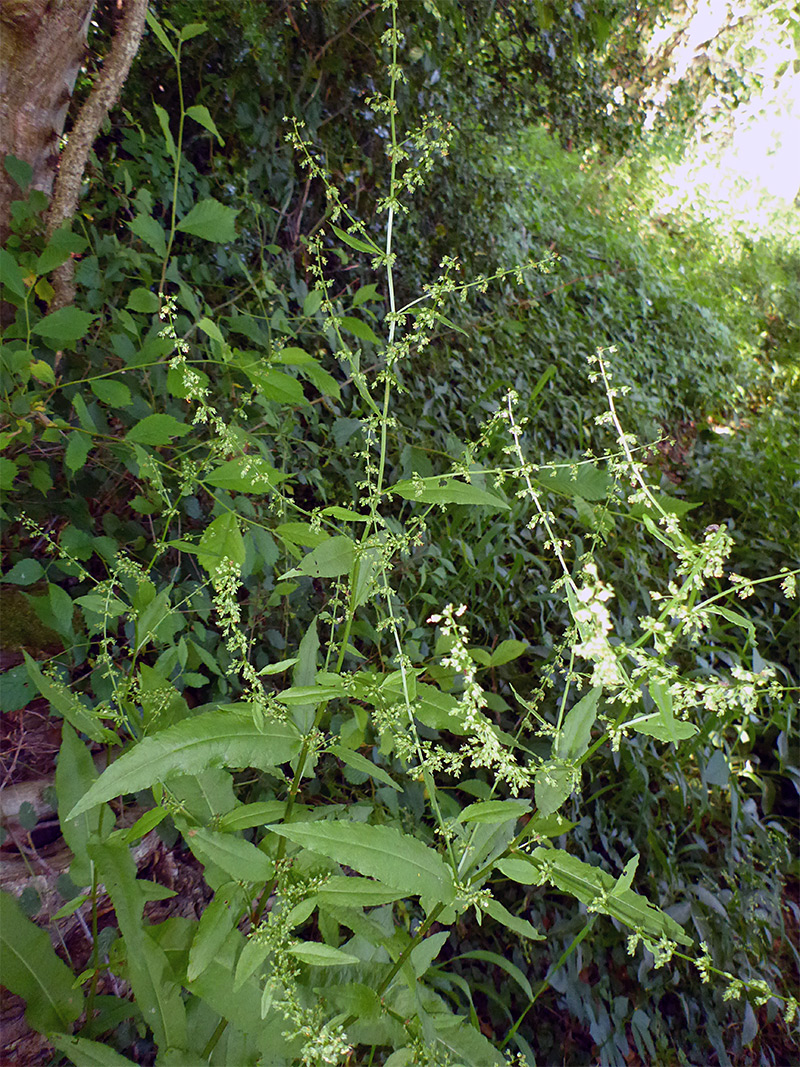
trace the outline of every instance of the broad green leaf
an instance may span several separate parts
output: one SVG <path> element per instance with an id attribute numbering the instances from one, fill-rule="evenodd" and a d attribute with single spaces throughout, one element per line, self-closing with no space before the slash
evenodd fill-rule
<path id="1" fill-rule="evenodd" d="M 168 414 L 154 414 L 145 417 L 130 429 L 124 437 L 128 442 L 154 446 L 168 445 L 173 438 L 182 437 L 191 432 L 192 427 Z"/>
<path id="2" fill-rule="evenodd" d="M 236 515 L 230 512 L 226 512 L 211 522 L 204 532 L 197 547 L 198 561 L 213 576 L 222 561 L 229 560 L 240 565 L 244 563 L 246 551 Z"/>
<path id="3" fill-rule="evenodd" d="M 14 181 L 23 193 L 26 193 L 33 177 L 33 168 L 31 164 L 18 158 L 12 154 L 6 154 L 4 158 L 4 168 Z"/>
<path id="4" fill-rule="evenodd" d="M 224 337 L 218 325 L 214 322 L 206 317 L 201 317 L 196 325 L 210 338 L 220 343 L 224 343 Z"/>
<path id="5" fill-rule="evenodd" d="M 42 578 L 45 572 L 40 562 L 29 557 L 19 561 L 7 572 L 2 577 L 2 582 L 25 586 L 33 584 L 37 581 Z"/>
<path id="6" fill-rule="evenodd" d="M 384 299 L 378 292 L 375 284 L 368 284 L 360 287 L 354 294 L 352 305 L 354 309 L 369 301 L 376 301 L 380 302 Z"/>
<path id="7" fill-rule="evenodd" d="M 70 434 L 64 456 L 64 464 L 69 471 L 74 474 L 84 466 L 93 445 L 91 434 L 75 431 Z"/>
<path id="8" fill-rule="evenodd" d="M 516 659 L 523 655 L 529 646 L 526 642 L 512 639 L 508 639 L 501 642 L 493 651 L 490 656 L 489 665 L 493 667 L 503 665 Z"/>
<path id="9" fill-rule="evenodd" d="M 23 650 L 28 676 L 39 692 L 50 704 L 52 709 L 73 726 L 77 732 L 86 734 L 93 741 L 116 745 L 120 742 L 116 735 L 101 724 L 97 710 L 89 709 L 82 704 L 76 695 L 62 683 L 44 675 L 35 661 Z M 93 805 L 87 805 L 86 810 Z"/>
<path id="10" fill-rule="evenodd" d="M 488 914 L 503 926 L 520 936 L 536 941 L 545 940 L 545 936 L 541 933 L 528 921 L 512 914 L 496 899 L 491 898 L 485 906 Z"/>
<path id="11" fill-rule="evenodd" d="M 377 254 L 381 254 L 381 250 L 376 246 L 368 243 L 358 238 L 335 226 L 331 226 L 337 237 L 349 246 L 359 251 L 373 255 Z"/>
<path id="12" fill-rule="evenodd" d="M 151 216 L 139 214 L 127 223 L 130 230 L 137 236 L 150 245 L 159 257 L 163 258 L 166 254 L 166 239 L 164 231 L 158 221 Z"/>
<path id="13" fill-rule="evenodd" d="M 83 1010 L 83 993 L 73 988 L 73 974 L 55 953 L 47 934 L 25 916 L 15 897 L 0 889 L 0 946 L 2 950 L 2 981 L 6 989 L 26 1000 L 26 1019 L 32 1028 L 41 1032 L 68 1031 Z"/>
<path id="14" fill-rule="evenodd" d="M 288 707 L 294 707 L 305 704 L 311 704 L 316 705 L 323 702 L 343 696 L 346 691 L 343 684 L 322 684 L 311 686 L 293 686 L 275 694 L 275 698 L 281 703 Z"/>
<path id="15" fill-rule="evenodd" d="M 57 310 L 49 314 L 40 320 L 33 326 L 32 331 L 47 341 L 54 348 L 72 348 L 78 340 L 85 336 L 95 317 L 70 305 Z"/>
<path id="16" fill-rule="evenodd" d="M 403 890 L 409 895 L 418 895 L 449 904 L 455 899 L 452 873 L 439 854 L 418 840 L 391 827 L 329 821 L 320 823 L 271 826 L 271 830 L 309 850 L 325 856 L 386 884 Z"/>
<path id="17" fill-rule="evenodd" d="M 570 795 L 576 786 L 576 772 L 571 764 L 555 759 L 546 762 L 536 769 L 534 785 L 535 800 L 538 813 L 546 817 L 556 812 Z"/>
<path id="18" fill-rule="evenodd" d="M 15 258 L 5 249 L 0 249 L 0 282 L 16 295 L 24 298 L 27 293 L 23 274 Z"/>
<path id="19" fill-rule="evenodd" d="M 44 384 L 54 386 L 55 384 L 55 376 L 54 371 L 50 364 L 43 360 L 33 360 L 29 365 L 30 372 L 33 377 Z"/>
<path id="20" fill-rule="evenodd" d="M 270 858 L 250 842 L 238 836 L 198 827 L 184 830 L 184 837 L 192 852 L 204 865 L 213 864 L 222 870 L 236 882 L 264 882 L 274 873 L 274 864 Z"/>
<path id="21" fill-rule="evenodd" d="M 271 531 L 285 541 L 305 547 L 314 548 L 330 538 L 329 534 L 323 530 L 316 530 L 309 523 L 299 522 L 289 522 L 280 524 Z"/>
<path id="22" fill-rule="evenodd" d="M 85 250 L 88 242 L 82 236 L 72 233 L 67 225 L 60 228 L 53 233 L 49 240 L 47 245 L 38 258 L 35 269 L 37 275 L 45 275 L 68 260 L 71 255 L 79 253 Z"/>
<path id="23" fill-rule="evenodd" d="M 239 210 L 227 206 L 212 198 L 208 198 L 197 203 L 181 221 L 175 229 L 210 241 L 224 243 L 233 241 L 236 237 L 236 233 L 234 223 Z"/>
<path id="24" fill-rule="evenodd" d="M 299 566 L 280 576 L 284 579 L 301 575 L 306 575 L 319 578 L 329 578 L 349 574 L 352 568 L 355 554 L 355 545 L 349 537 L 343 536 L 335 536 L 325 541 L 310 553 L 304 557 Z"/>
<path id="25" fill-rule="evenodd" d="M 204 482 L 214 487 L 236 492 L 259 494 L 268 492 L 288 476 L 276 470 L 263 457 L 246 455 L 227 461 L 202 478 Z"/>
<path id="26" fill-rule="evenodd" d="M 417 978 L 422 978 L 431 966 L 449 937 L 450 930 L 444 930 L 437 933 L 426 936 L 420 943 L 415 946 L 410 955 L 409 961 Z"/>
<path id="27" fill-rule="evenodd" d="M 186 116 L 197 122 L 215 136 L 220 146 L 224 146 L 224 141 L 219 132 L 212 118 L 208 109 L 205 105 L 193 105 L 186 109 Z M 185 27 L 183 33 L 189 28 Z"/>
<path id="28" fill-rule="evenodd" d="M 320 393 L 326 396 L 331 396 L 338 400 L 341 396 L 341 392 L 339 384 L 334 377 L 324 370 L 322 366 L 314 362 L 301 367 L 301 372 L 314 386 Z"/>
<path id="29" fill-rule="evenodd" d="M 207 31 L 207 25 L 204 21 L 197 23 L 189 23 L 182 27 L 179 35 L 182 42 L 187 41 Z"/>
<path id="30" fill-rule="evenodd" d="M 643 719 L 631 721 L 630 726 L 635 732 L 650 736 L 666 743 L 676 743 L 689 738 L 698 732 L 698 728 L 693 724 L 672 718 L 668 721 L 662 713 L 658 712 Z"/>
<path id="31" fill-rule="evenodd" d="M 491 494 L 470 484 L 450 478 L 431 477 L 400 481 L 386 491 L 405 499 L 422 503 L 441 504 L 449 503 L 485 507 L 489 507 L 496 510 L 509 510 L 509 505 Z"/>
<path id="32" fill-rule="evenodd" d="M 302 962 L 312 966 L 324 967 L 341 966 L 360 963 L 359 958 L 343 951 L 323 943 L 313 942 L 302 942 L 292 946 L 288 949 L 289 953 Z"/>
<path id="33" fill-rule="evenodd" d="M 402 787 L 397 784 L 383 768 L 378 767 L 370 760 L 358 752 L 338 744 L 329 747 L 328 751 L 353 769 L 363 773 L 399 792 L 402 791 Z"/>
<path id="34" fill-rule="evenodd" d="M 104 403 L 110 407 L 117 408 L 124 408 L 131 404 L 132 400 L 130 389 L 122 382 L 111 379 L 98 379 L 90 382 L 90 387 L 93 393 Z"/>
<path id="35" fill-rule="evenodd" d="M 367 341 L 381 346 L 382 341 L 374 332 L 369 325 L 361 320 L 351 316 L 344 316 L 340 321 L 341 326 L 362 341 Z"/>
<path id="36" fill-rule="evenodd" d="M 545 838 L 555 837 L 567 833 L 578 824 L 556 813 L 546 816 L 536 812 L 532 817 L 527 826 L 531 836 Z"/>
<path id="37" fill-rule="evenodd" d="M 597 707 L 602 691 L 602 687 L 595 687 L 582 697 L 570 710 L 566 716 L 554 744 L 554 753 L 558 758 L 566 760 L 577 760 L 585 754 L 588 748 L 591 736 L 591 730 L 597 716 Z"/>
<path id="38" fill-rule="evenodd" d="M 313 316 L 320 308 L 324 298 L 324 292 L 321 290 L 312 290 L 306 297 L 303 304 L 303 314 L 306 316 Z"/>
<path id="39" fill-rule="evenodd" d="M 52 1033 L 48 1035 L 48 1041 L 53 1045 L 77 1067 L 131 1067 L 132 1061 L 121 1055 L 108 1045 L 84 1038 Z"/>
<path id="40" fill-rule="evenodd" d="M 542 487 L 571 498 L 578 496 L 590 501 L 606 500 L 613 492 L 614 483 L 610 476 L 589 462 L 583 461 L 576 463 L 575 467 L 541 467 L 535 477 L 535 481 Z"/>
<path id="41" fill-rule="evenodd" d="M 201 917 L 191 946 L 187 971 L 187 979 L 191 982 L 204 972 L 227 939 L 234 924 L 234 914 L 224 893 L 218 891 L 212 901 L 205 909 Z"/>
<path id="42" fill-rule="evenodd" d="M 159 298 L 157 294 L 146 288 L 142 287 L 137 287 L 130 294 L 126 306 L 130 310 L 143 313 L 156 313 L 159 309 Z"/>
<path id="43" fill-rule="evenodd" d="M 491 800 L 475 802 L 463 809 L 458 818 L 459 822 L 467 823 L 472 822 L 494 824 L 499 824 L 512 819 L 517 819 L 531 811 L 532 804 L 528 801 L 518 800 Z"/>
<path id="44" fill-rule="evenodd" d="M 3 457 L 0 460 L 0 489 L 7 490 L 11 489 L 19 469 L 18 465 L 13 460 Z"/>
<path id="45" fill-rule="evenodd" d="M 173 976 L 165 952 L 148 933 L 143 921 L 144 894 L 137 879 L 137 868 L 128 847 L 119 841 L 100 842 L 96 840 L 88 843 L 89 856 L 97 863 L 99 878 L 112 900 L 120 932 L 125 940 L 128 976 L 137 1003 L 148 1026 L 152 1029 L 156 1044 L 160 1049 L 184 1048 L 187 1042 L 186 1015 L 180 988 Z"/>
<path id="46" fill-rule="evenodd" d="M 141 741 L 115 761 L 101 776 L 67 817 L 74 818 L 97 804 L 131 792 L 136 792 L 163 781 L 173 774 L 197 775 L 211 765 L 219 765 L 234 768 L 257 767 L 261 769 L 271 769 L 290 760 L 300 749 L 300 737 L 295 727 L 287 723 L 268 723 L 257 726 L 248 706 L 244 713 L 223 707 L 182 721 Z"/>

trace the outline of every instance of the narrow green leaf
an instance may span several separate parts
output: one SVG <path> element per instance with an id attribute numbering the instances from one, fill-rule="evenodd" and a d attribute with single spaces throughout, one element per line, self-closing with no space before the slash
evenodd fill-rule
<path id="1" fill-rule="evenodd" d="M 375 245 L 369 244 L 358 238 L 335 226 L 331 226 L 337 237 L 350 247 L 356 250 L 373 255 L 378 254 L 382 254 L 380 249 Z"/>
<path id="2" fill-rule="evenodd" d="M 234 914 L 224 893 L 218 891 L 211 903 L 206 907 L 201 917 L 191 946 L 187 971 L 187 979 L 191 982 L 204 972 L 227 939 L 234 924 Z"/>
<path id="3" fill-rule="evenodd" d="M 197 775 L 212 764 L 234 768 L 257 767 L 263 769 L 271 769 L 290 760 L 300 749 L 300 737 L 295 727 L 287 723 L 267 723 L 257 727 L 249 708 L 246 704 L 244 713 L 223 707 L 182 721 L 145 739 L 126 752 L 105 771 L 67 817 L 74 818 L 95 805 L 124 794 L 148 788 L 174 774 Z"/>
<path id="4" fill-rule="evenodd" d="M 525 974 L 514 964 L 504 957 L 496 953 L 484 950 L 477 950 L 461 954 L 453 959 L 475 959 L 493 964 L 503 970 L 516 981 L 529 1000 L 533 1000 L 533 991 Z"/>
<path id="5" fill-rule="evenodd" d="M 359 958 L 334 947 L 319 942 L 302 942 L 290 947 L 288 951 L 297 959 L 311 966 L 327 967 L 348 965 L 360 963 Z"/>
<path id="6" fill-rule="evenodd" d="M 233 831 L 259 826 L 264 826 L 278 819 L 282 818 L 286 807 L 286 801 L 269 801 L 240 805 L 220 818 L 218 824 L 219 829 L 224 832 Z"/>
<path id="7" fill-rule="evenodd" d="M 193 207 L 177 226 L 177 230 L 214 242 L 226 243 L 235 240 L 236 234 L 234 223 L 239 210 L 227 206 L 212 198 L 208 198 L 197 203 Z"/>
<path id="8" fill-rule="evenodd" d="M 165 49 L 173 58 L 177 59 L 177 52 L 170 42 L 165 32 L 162 28 L 152 11 L 148 9 L 146 13 L 147 24 Z"/>
<path id="9" fill-rule="evenodd" d="M 328 751 L 350 767 L 365 774 L 398 792 L 402 792 L 402 787 L 397 784 L 383 768 L 378 767 L 370 760 L 360 753 L 339 744 L 335 744 L 329 747 Z"/>
<path id="10" fill-rule="evenodd" d="M 520 936 L 537 941 L 545 940 L 545 935 L 541 933 L 528 921 L 512 914 L 498 901 L 492 897 L 486 905 L 486 910 L 488 914 L 503 926 Z"/>
<path id="11" fill-rule="evenodd" d="M 518 800 L 492 800 L 473 803 L 464 808 L 458 817 L 458 821 L 466 823 L 472 822 L 494 824 L 499 824 L 512 819 L 517 819 L 531 811 L 532 804 L 528 801 Z"/>
<path id="12" fill-rule="evenodd" d="M 167 150 L 173 162 L 177 162 L 177 150 L 169 124 L 169 117 L 166 111 L 156 103 L 154 106 L 163 135 Z"/>
<path id="13" fill-rule="evenodd" d="M 68 723 L 64 722 L 62 726 L 62 738 L 55 778 L 56 793 L 59 813 L 65 814 L 73 808 L 98 777 L 98 773 L 88 748 Z M 88 886 L 92 884 L 92 870 L 86 854 L 86 845 L 91 835 L 99 832 L 103 814 L 106 833 L 113 827 L 117 818 L 109 807 L 103 812 L 102 805 L 97 805 L 79 818 L 71 821 L 65 819 L 61 828 L 63 836 L 74 857 L 70 870 L 70 877 L 76 886 Z"/>
<path id="14" fill-rule="evenodd" d="M 219 832 L 199 827 L 184 830 L 184 837 L 192 852 L 204 865 L 213 864 L 229 875 L 232 880 L 243 883 L 252 882 L 264 883 L 274 873 L 274 865 L 271 859 L 250 842 L 233 834 Z"/>
<path id="15" fill-rule="evenodd" d="M 384 883 L 361 877 L 335 875 L 328 878 L 315 897 L 320 904 L 338 907 L 366 907 L 379 906 L 400 899 L 404 890 L 387 887 Z"/>
<path id="16" fill-rule="evenodd" d="M 2 950 L 2 980 L 5 988 L 26 1000 L 26 1019 L 32 1028 L 41 1032 L 68 1030 L 84 1009 L 82 991 L 73 989 L 73 973 L 55 954 L 48 935 L 26 917 L 14 896 L 0 889 L 0 946 Z"/>
<path id="17" fill-rule="evenodd" d="M 386 884 L 404 890 L 409 895 L 419 895 L 449 904 L 454 898 L 453 875 L 439 854 L 418 840 L 391 827 L 328 821 L 319 823 L 270 826 L 271 830 L 309 850 L 325 856 Z"/>
<path id="18" fill-rule="evenodd" d="M 207 31 L 207 24 L 204 22 L 186 24 L 180 31 L 180 41 L 185 42 Z M 193 109 L 190 107 L 186 114 Z"/>
<path id="19" fill-rule="evenodd" d="M 164 1049 L 185 1047 L 187 1040 L 186 1015 L 180 988 L 173 976 L 165 952 L 148 933 L 142 919 L 145 897 L 138 882 L 136 865 L 128 848 L 120 840 L 101 842 L 94 840 L 88 844 L 89 855 L 97 864 L 100 880 L 111 898 L 120 931 L 125 940 L 128 975 L 136 1001 L 148 1026 L 152 1029 L 156 1045 Z"/>
<path id="20" fill-rule="evenodd" d="M 84 1038 L 59 1034 L 48 1034 L 48 1040 L 77 1067 L 131 1067 L 132 1061 L 121 1055 L 108 1045 Z"/>
<path id="21" fill-rule="evenodd" d="M 431 477 L 400 481 L 386 491 L 405 499 L 422 503 L 445 504 L 450 503 L 474 506 L 489 507 L 496 510 L 509 510 L 509 505 L 495 496 L 475 486 L 450 478 Z"/>
<path id="22" fill-rule="evenodd" d="M 76 731 L 86 734 L 91 740 L 108 744 L 118 744 L 119 740 L 113 732 L 102 725 L 97 711 L 86 708 L 72 691 L 62 684 L 44 675 L 35 661 L 23 650 L 28 676 L 39 692 L 50 704 L 52 709 L 73 726 Z M 86 810 L 93 805 L 87 805 Z"/>

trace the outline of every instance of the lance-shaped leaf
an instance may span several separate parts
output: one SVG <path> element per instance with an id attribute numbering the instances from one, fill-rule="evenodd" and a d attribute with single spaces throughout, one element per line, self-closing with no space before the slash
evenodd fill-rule
<path id="1" fill-rule="evenodd" d="M 299 733 L 292 724 L 275 722 L 258 727 L 248 710 L 243 714 L 224 707 L 184 720 L 143 740 L 123 755 L 104 772 L 69 814 L 67 818 L 74 818 L 96 805 L 127 793 L 142 790 L 175 774 L 197 775 L 212 764 L 236 768 L 253 767 L 269 769 L 288 761 L 300 750 Z"/>
<path id="2" fill-rule="evenodd" d="M 133 1061 L 121 1055 L 109 1046 L 86 1038 L 72 1037 L 60 1034 L 48 1034 L 48 1040 L 77 1067 L 130 1067 Z"/>
<path id="3" fill-rule="evenodd" d="M 31 1027 L 41 1032 L 68 1030 L 84 1009 L 82 991 L 73 989 L 73 973 L 56 955 L 46 933 L 30 921 L 23 913 L 15 897 L 4 891 L 0 891 L 0 947 L 2 951 L 2 979 L 4 987 L 26 1000 L 26 1019 Z"/>
<path id="4" fill-rule="evenodd" d="M 418 840 L 391 827 L 327 821 L 311 824 L 299 824 L 271 826 L 270 830 L 308 849 L 354 869 L 364 875 L 375 878 L 387 885 L 403 890 L 406 895 L 419 895 L 445 903 L 451 903 L 455 896 L 452 873 L 439 854 Z"/>
<path id="5" fill-rule="evenodd" d="M 404 499 L 423 503 L 444 504 L 448 503 L 487 507 L 497 510 L 503 509 L 508 510 L 509 505 L 497 497 L 473 485 L 450 478 L 430 477 L 403 480 L 390 487 L 387 491 Z"/>
<path id="6" fill-rule="evenodd" d="M 128 976 L 137 1003 L 158 1047 L 164 1050 L 185 1048 L 187 1039 L 185 1010 L 179 986 L 172 975 L 165 952 L 148 933 L 142 919 L 145 896 L 143 889 L 150 883 L 138 881 L 136 865 L 127 846 L 118 840 L 101 842 L 96 839 L 87 846 L 90 855 L 97 865 L 99 875 L 113 903 L 120 931 L 125 940 Z"/>
<path id="7" fill-rule="evenodd" d="M 524 858 L 512 858 L 500 861 L 496 866 L 508 877 L 523 884 L 541 884 L 548 881 L 564 892 L 631 927 L 642 930 L 647 936 L 657 939 L 665 936 L 671 940 L 687 946 L 693 943 L 676 921 L 629 888 L 624 888 L 627 878 L 633 876 L 633 866 L 629 865 L 620 880 L 604 870 L 586 863 L 562 850 L 540 847 Z"/>
<path id="8" fill-rule="evenodd" d="M 598 701 L 602 693 L 602 687 L 594 687 L 572 707 L 566 717 L 554 745 L 554 755 L 563 760 L 576 760 L 583 756 L 587 751 L 591 735 L 591 729 L 596 718 Z"/>

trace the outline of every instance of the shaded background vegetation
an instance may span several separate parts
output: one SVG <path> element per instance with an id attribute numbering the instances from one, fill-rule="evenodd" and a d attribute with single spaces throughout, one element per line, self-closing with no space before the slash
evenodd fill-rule
<path id="1" fill-rule="evenodd" d="M 450 152 L 406 207 L 397 243 L 400 299 L 412 299 L 446 256 L 459 257 L 465 278 L 551 255 L 550 271 L 497 282 L 464 305 L 454 298 L 433 346 L 404 366 L 392 434 L 392 478 L 436 473 L 472 439 L 510 386 L 524 398 L 528 450 L 533 459 L 570 461 L 613 445 L 594 424 L 606 401 L 586 377 L 585 360 L 599 346 L 613 345 L 616 375 L 631 390 L 621 405 L 629 430 L 651 443 L 651 478 L 685 503 L 691 530 L 725 522 L 736 540 L 731 569 L 758 579 L 795 564 L 798 543 L 797 412 L 800 246 L 777 232 L 756 240 L 717 237 L 709 225 L 660 211 L 648 159 L 675 144 L 692 110 L 679 90 L 646 134 L 643 87 L 656 76 L 641 44 L 665 5 L 406 0 L 400 7 L 404 46 L 400 117 L 409 128 L 430 111 L 452 127 Z M 309 4 L 154 3 L 161 22 L 209 24 L 183 51 L 184 97 L 207 107 L 225 143 L 188 124 L 177 199 L 179 214 L 208 194 L 238 210 L 236 241 L 213 245 L 179 234 L 167 279 L 179 301 L 178 333 L 195 345 L 199 313 L 219 322 L 243 350 L 287 341 L 315 354 L 342 386 L 321 396 L 302 378 L 296 404 L 256 388 L 235 363 L 200 366 L 224 404 L 266 443 L 274 465 L 294 473 L 294 498 L 303 509 L 349 502 L 356 490 L 363 410 L 313 300 L 307 243 L 328 210 L 323 185 L 305 175 L 285 138 L 285 115 L 300 119 L 348 206 L 371 227 L 386 184 L 387 129 L 368 101 L 385 74 L 380 42 L 386 19 L 378 5 L 335 0 Z M 174 171 L 152 104 L 177 114 L 177 85 L 170 59 L 148 33 L 119 103 L 96 145 L 74 231 L 86 240 L 77 260 L 78 307 L 96 316 L 89 339 L 56 357 L 59 390 L 13 378 L 14 325 L 7 331 L 5 455 L 15 466 L 4 504 L 4 649 L 57 653 L 66 678 L 101 701 L 112 691 L 95 658 L 91 623 L 63 606 L 90 589 L 74 562 L 47 561 L 40 532 L 27 533 L 19 519 L 29 515 L 98 581 L 119 550 L 148 564 L 163 506 L 154 482 L 133 468 L 118 439 L 155 408 L 183 418 L 182 392 L 166 368 L 146 292 L 158 290 L 160 264 L 128 225 L 141 212 L 169 219 Z M 677 753 L 643 736 L 594 760 L 571 812 L 575 854 L 620 870 L 632 851 L 659 904 L 711 947 L 717 965 L 791 993 L 798 968 L 796 691 L 767 699 L 739 725 L 710 717 Z M 723 1001 L 718 987 L 626 953 L 623 936 L 603 919 L 558 970 L 553 966 L 587 922 L 574 900 L 531 893 L 529 917 L 549 938 L 541 945 L 512 944 L 502 927 L 458 925 L 447 946 L 440 990 L 499 1044 L 531 999 L 477 949 L 510 959 L 542 994 L 517 1031 L 537 1063 L 788 1063 L 795 1049 L 773 1010 Z M 498 520 L 474 511 L 432 519 L 424 544 L 396 566 L 395 585 L 418 662 L 433 660 L 426 616 L 446 602 L 467 603 L 472 640 L 489 649 L 507 637 L 527 642 L 527 655 L 485 674 L 497 723 L 509 729 L 515 718 L 509 685 L 524 694 L 536 689 L 568 619 L 550 587 L 557 573 L 513 498 L 511 517 Z M 155 639 L 148 660 L 191 706 L 239 696 L 226 671 L 228 653 L 209 623 L 210 603 L 191 561 L 166 554 L 151 576 L 178 603 L 189 595 L 198 614 L 191 627 L 177 610 Z M 559 530 L 576 558 L 592 544 L 602 544 L 620 633 L 631 629 L 669 563 L 635 523 L 598 501 L 553 495 Z M 254 528 L 247 550 L 241 606 L 259 669 L 297 644 L 325 596 L 310 578 L 285 594 L 277 577 L 292 565 L 298 546 Z M 798 686 L 797 609 L 772 582 L 747 601 L 755 642 L 732 626 L 684 650 L 688 668 L 710 678 L 721 668 L 774 666 L 783 685 Z M 352 251 L 325 237 L 338 303 L 378 331 L 387 307 L 377 278 Z M 183 498 L 162 537 L 185 537 L 207 525 L 215 500 L 200 492 Z M 308 792 L 358 804 L 365 776 L 338 776 L 330 760 L 308 784 Z M 42 201 L 33 196 L 17 214 L 17 248 L 38 250 Z M 30 694 L 24 667 L 13 665 L 4 685 L 3 711 L 18 714 Z M 360 618 L 352 633 L 360 654 L 378 664 L 388 654 L 371 622 Z M 291 518 L 233 493 L 224 505 L 271 528 Z M 124 368 L 130 404 L 84 383 L 92 376 Z M 408 830 L 423 818 L 421 789 L 409 780 L 400 802 Z M 21 591 L 41 628 L 19 635 Z M 69 444 L 75 427 L 95 434 L 91 454 Z M 362 337 L 362 368 L 375 374 L 378 348 Z M 109 1028 L 108 1041 L 129 1049 L 131 1032 Z M 100 30 L 79 96 L 105 43 Z M 466 978 L 471 997 L 447 976 L 451 970 Z M 377 790 L 382 803 L 398 808 L 391 790 Z M 114 638 L 124 657 L 125 629 Z"/>

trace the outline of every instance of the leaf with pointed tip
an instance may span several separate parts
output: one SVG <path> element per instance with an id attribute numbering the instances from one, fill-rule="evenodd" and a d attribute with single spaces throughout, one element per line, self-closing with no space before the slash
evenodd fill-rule
<path id="1" fill-rule="evenodd" d="M 270 826 L 269 829 L 309 850 L 325 856 L 386 884 L 403 890 L 409 895 L 418 895 L 445 903 L 453 902 L 455 894 L 452 873 L 439 854 L 418 840 L 392 827 L 329 821 L 316 823 Z"/>
<path id="2" fill-rule="evenodd" d="M 259 727 L 248 709 L 244 714 L 224 707 L 184 720 L 141 741 L 112 764 L 91 787 L 67 817 L 74 818 L 96 805 L 124 794 L 148 788 L 174 774 L 196 775 L 210 766 L 273 768 L 291 759 L 299 750 L 301 742 L 298 731 L 292 724 L 275 722 Z"/>
<path id="3" fill-rule="evenodd" d="M 31 1027 L 39 1031 L 68 1030 L 84 1009 L 82 991 L 73 989 L 73 975 L 69 968 L 56 956 L 47 934 L 25 916 L 15 897 L 0 889 L 0 946 L 2 950 L 3 973 L 2 980 L 6 988 L 26 1000 L 26 1019 Z"/>

